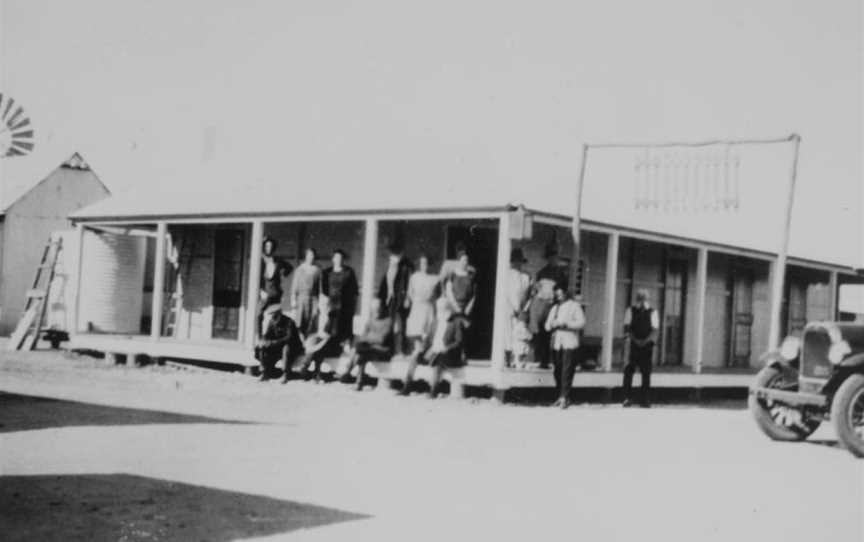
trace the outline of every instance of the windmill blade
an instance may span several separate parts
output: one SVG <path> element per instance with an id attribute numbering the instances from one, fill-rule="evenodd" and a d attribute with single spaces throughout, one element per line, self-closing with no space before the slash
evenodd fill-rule
<path id="1" fill-rule="evenodd" d="M 13 115 L 8 120 L 6 125 L 10 125 L 14 124 L 23 112 L 23 107 L 19 106 L 18 107 Z"/>
<path id="2" fill-rule="evenodd" d="M 13 106 L 14 104 L 14 99 L 10 98 L 9 97 L 9 101 L 7 103 L 5 110 L 3 114 L 3 118 L 4 122 L 7 117 L 9 112 Z"/>
<path id="3" fill-rule="evenodd" d="M 20 132 L 13 132 L 12 137 L 15 138 L 22 138 L 26 139 L 28 138 L 32 138 L 34 134 L 34 132 L 31 128 L 31 130 Z"/>
<path id="4" fill-rule="evenodd" d="M 14 156 L 22 156 L 26 154 L 26 153 L 17 149 L 13 147 L 10 147 L 5 156 L 11 157 Z"/>
<path id="5" fill-rule="evenodd" d="M 27 150 L 28 151 L 32 150 L 34 146 L 34 143 L 30 142 L 13 140 L 11 146 L 11 148 L 19 147 Z"/>
<path id="6" fill-rule="evenodd" d="M 17 130 L 24 127 L 28 126 L 30 124 L 30 120 L 29 117 L 25 117 L 25 118 L 21 120 L 17 125 L 11 126 L 11 130 Z"/>

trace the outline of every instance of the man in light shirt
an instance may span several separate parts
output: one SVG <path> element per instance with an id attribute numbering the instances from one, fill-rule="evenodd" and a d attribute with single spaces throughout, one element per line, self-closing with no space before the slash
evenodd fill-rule
<path id="1" fill-rule="evenodd" d="M 657 311 L 650 306 L 648 290 L 639 289 L 636 294 L 636 303 L 627 309 L 624 320 L 624 331 L 629 341 L 629 358 L 624 370 L 623 386 L 624 398 L 623 407 L 632 406 L 632 380 L 634 372 L 638 368 L 641 375 L 641 393 L 639 404 L 644 408 L 650 407 L 650 379 L 652 368 L 653 349 L 656 342 L 659 325 L 659 317 Z"/>
<path id="2" fill-rule="evenodd" d="M 555 379 L 559 394 L 558 400 L 553 404 L 565 410 L 570 404 L 570 395 L 578 354 L 580 330 L 585 326 L 585 317 L 580 303 L 571 296 L 563 284 L 557 284 L 554 291 L 556 303 L 550 310 L 544 328 L 551 333 L 551 345 Z"/>

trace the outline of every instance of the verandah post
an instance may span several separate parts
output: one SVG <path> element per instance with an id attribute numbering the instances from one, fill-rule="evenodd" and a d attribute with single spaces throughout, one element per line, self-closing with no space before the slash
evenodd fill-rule
<path id="1" fill-rule="evenodd" d="M 693 361 L 693 373 L 701 373 L 702 369 L 704 350 L 705 324 L 707 305 L 707 283 L 708 249 L 701 246 L 698 250 L 696 281 L 696 294 L 695 347 L 695 358 Z"/>
<path id="2" fill-rule="evenodd" d="M 360 303 L 361 308 L 360 321 L 365 326 L 371 309 L 372 302 L 374 295 L 375 273 L 378 238 L 378 229 L 379 223 L 378 219 L 372 218 L 365 219 L 363 256 L 361 282 Z"/>
<path id="3" fill-rule="evenodd" d="M 252 222 L 250 251 L 249 274 L 246 307 L 246 321 L 244 341 L 250 348 L 254 345 L 256 330 L 256 326 L 260 284 L 259 280 L 261 272 L 262 245 L 263 237 L 263 221 L 257 220 Z"/>
<path id="4" fill-rule="evenodd" d="M 165 267 L 167 224 L 164 220 L 157 223 L 154 265 L 154 277 L 151 316 L 151 326 L 150 335 L 152 340 L 158 340 L 161 335 L 162 322 L 163 316 L 164 294 Z"/>
<path id="5" fill-rule="evenodd" d="M 506 279 L 509 268 L 509 260 L 511 248 L 510 229 L 510 212 L 504 212 L 499 220 L 495 289 L 493 335 L 491 362 L 493 370 L 498 371 L 504 368 L 505 354 L 505 346 L 504 342 L 505 334 L 504 326 L 508 325 L 509 318 L 507 313 L 506 292 Z"/>
<path id="6" fill-rule="evenodd" d="M 620 233 L 610 231 L 607 243 L 607 255 L 604 300 L 604 312 L 601 354 L 601 364 L 604 371 L 610 372 L 612 368 L 612 359 L 615 331 L 615 307 L 618 273 L 618 257 L 620 241 Z"/>

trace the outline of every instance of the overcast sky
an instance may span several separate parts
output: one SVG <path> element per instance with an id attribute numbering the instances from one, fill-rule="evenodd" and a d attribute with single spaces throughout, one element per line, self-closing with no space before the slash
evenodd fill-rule
<path id="1" fill-rule="evenodd" d="M 852 263 L 862 257 L 861 8 L 859 0 L 667 0 L 514 2 L 500 1 L 310 0 L 283 2 L 0 0 L 2 39 L 0 87 L 24 104 L 37 130 L 39 148 L 78 148 L 115 193 L 182 178 L 207 190 L 219 189 L 194 171 L 204 162 L 240 164 L 292 183 L 327 180 L 337 188 L 357 187 L 371 177 L 402 185 L 437 178 L 508 186 L 513 194 L 543 191 L 565 194 L 577 176 L 582 142 L 780 136 L 796 131 L 803 137 L 792 248 L 798 255 Z"/>

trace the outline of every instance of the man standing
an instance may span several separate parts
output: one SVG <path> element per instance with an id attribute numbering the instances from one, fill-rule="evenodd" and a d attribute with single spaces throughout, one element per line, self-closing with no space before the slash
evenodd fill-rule
<path id="1" fill-rule="evenodd" d="M 585 317 L 580 303 L 571 296 L 563 286 L 559 285 L 555 287 L 556 303 L 549 312 L 545 327 L 552 335 L 552 352 L 554 363 L 554 375 L 559 394 L 558 400 L 553 404 L 565 410 L 570 404 L 570 395 L 577 359 L 580 330 L 585 326 Z"/>
<path id="2" fill-rule="evenodd" d="M 544 327 L 550 310 L 554 302 L 554 288 L 560 284 L 566 291 L 568 286 L 568 278 L 566 269 L 559 265 L 558 258 L 558 251 L 554 244 L 548 244 L 545 249 L 545 257 L 548 263 L 536 274 L 535 291 L 529 310 L 529 330 L 532 334 L 535 361 L 539 362 L 541 368 L 547 368 L 550 360 L 550 335 Z"/>
<path id="3" fill-rule="evenodd" d="M 292 366 L 296 360 L 303 352 L 303 345 L 297 328 L 293 320 L 282 312 L 280 300 L 271 299 L 263 309 L 259 318 L 258 333 L 255 349 L 255 358 L 259 361 L 261 368 L 260 380 L 265 381 L 270 379 L 273 374 L 276 363 L 281 359 L 284 363 L 283 384 L 289 380 Z"/>
<path id="4" fill-rule="evenodd" d="M 638 289 L 636 296 L 636 303 L 627 309 L 624 320 L 624 331 L 629 341 L 629 359 L 624 369 L 623 386 L 624 397 L 623 406 L 628 407 L 632 405 L 632 380 L 634 372 L 638 368 L 641 375 L 641 387 L 640 406 L 646 408 L 650 406 L 650 379 L 652 368 L 653 348 L 656 341 L 659 325 L 659 318 L 656 310 L 650 306 L 648 290 Z"/>
<path id="5" fill-rule="evenodd" d="M 262 261 L 260 281 L 260 290 L 259 297 L 261 302 L 260 306 L 259 317 L 263 309 L 273 302 L 281 303 L 283 295 L 282 279 L 287 277 L 293 272 L 293 266 L 282 258 L 276 255 L 278 244 L 274 238 L 266 237 L 262 244 Z"/>
<path id="6" fill-rule="evenodd" d="M 403 354 L 405 349 L 405 325 L 410 306 L 407 296 L 409 281 L 414 269 L 413 263 L 408 259 L 404 257 L 402 247 L 394 244 L 389 247 L 388 267 L 379 285 L 378 298 L 381 309 L 391 319 L 395 354 Z"/>

